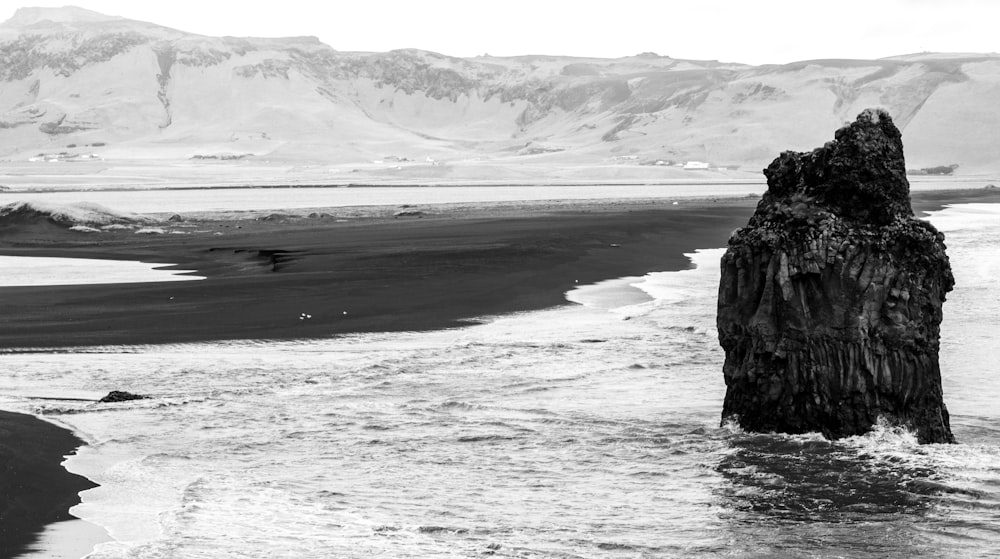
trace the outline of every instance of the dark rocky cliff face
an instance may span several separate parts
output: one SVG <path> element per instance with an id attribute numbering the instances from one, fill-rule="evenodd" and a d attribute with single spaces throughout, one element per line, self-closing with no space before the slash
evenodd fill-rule
<path id="1" fill-rule="evenodd" d="M 817 431 L 832 439 L 869 432 L 880 416 L 890 423 L 910 427 L 922 443 L 954 442 L 942 394 L 938 356 L 942 304 L 954 283 L 941 232 L 912 216 L 900 133 L 886 112 L 868 109 L 855 122 L 837 131 L 835 140 L 809 153 L 783 152 L 765 171 L 768 187 L 747 227 L 734 232 L 722 262 L 717 321 L 720 342 L 726 353 L 724 373 L 727 390 L 722 417 L 753 431 L 796 433 Z"/>

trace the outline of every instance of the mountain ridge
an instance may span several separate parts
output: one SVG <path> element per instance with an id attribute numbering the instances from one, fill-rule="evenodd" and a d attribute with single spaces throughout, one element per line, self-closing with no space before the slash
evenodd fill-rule
<path id="1" fill-rule="evenodd" d="M 119 16 L 113 16 L 74 6 L 64 6 L 59 8 L 43 7 L 26 7 L 18 8 L 12 17 L 0 24 L 0 26 L 23 27 L 44 22 L 65 22 L 123 21 L 127 19 Z"/>
<path id="2" fill-rule="evenodd" d="M 534 56 L 458 58 L 415 48 L 379 53 L 338 51 L 314 37 L 270 38 L 209 37 L 71 7 L 20 9 L 0 27 L 0 159 L 15 162 L 54 155 L 57 162 L 85 155 L 105 160 L 226 161 L 344 166 L 366 173 L 407 177 L 475 176 L 473 166 L 490 176 L 602 176 L 681 177 L 678 165 L 701 160 L 713 168 L 755 173 L 782 148 L 805 149 L 822 141 L 823 131 L 840 125 L 868 106 L 885 107 L 902 129 L 911 168 L 957 165 L 957 173 L 993 172 L 1000 158 L 1000 111 L 990 100 L 1000 98 L 1000 56 L 994 54 L 930 53 L 902 55 L 875 60 L 831 59 L 762 66 L 679 59 L 648 53 L 613 59 L 538 55 Z"/>

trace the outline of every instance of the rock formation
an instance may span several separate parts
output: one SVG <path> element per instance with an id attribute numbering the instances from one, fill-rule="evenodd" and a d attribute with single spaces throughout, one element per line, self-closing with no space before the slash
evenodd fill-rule
<path id="1" fill-rule="evenodd" d="M 147 399 L 151 398 L 148 396 L 136 394 L 125 391 L 112 391 L 97 401 L 100 403 L 116 403 L 135 400 Z"/>
<path id="2" fill-rule="evenodd" d="M 722 416 L 750 431 L 796 433 L 817 431 L 832 439 L 868 432 L 879 419 L 914 430 L 920 443 L 954 442 L 942 393 L 938 355 L 942 304 L 954 283 L 942 236 L 931 224 L 912 217 L 900 132 L 885 111 L 867 109 L 854 122 L 836 131 L 835 140 L 809 153 L 784 152 L 763 171 L 769 185 L 747 227 L 734 231 L 722 261 L 717 320 L 720 342 L 725 351 L 724 375 L 727 389 Z"/>

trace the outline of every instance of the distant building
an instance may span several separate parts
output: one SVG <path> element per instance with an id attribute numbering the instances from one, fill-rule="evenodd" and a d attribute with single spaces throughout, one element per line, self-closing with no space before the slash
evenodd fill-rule
<path id="1" fill-rule="evenodd" d="M 689 161 L 684 164 L 683 169 L 688 170 L 709 170 L 709 163 L 705 162 L 697 161 Z"/>

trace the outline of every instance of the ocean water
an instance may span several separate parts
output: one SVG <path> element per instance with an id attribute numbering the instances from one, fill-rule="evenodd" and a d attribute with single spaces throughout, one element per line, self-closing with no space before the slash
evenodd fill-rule
<path id="1" fill-rule="evenodd" d="M 16 191 L 0 192 L 0 204 L 20 201 L 62 205 L 83 202 L 100 204 L 121 211 L 138 213 L 240 211 L 287 209 L 436 204 L 542 201 L 555 200 L 620 199 L 714 196 L 736 197 L 751 194 L 760 195 L 765 186 L 762 180 L 748 182 L 699 184 L 555 185 L 521 186 L 409 186 L 234 188 L 163 189 L 153 190 L 90 190 L 31 192 Z M 969 182 L 951 188 L 971 188 Z"/>
<path id="2" fill-rule="evenodd" d="M 152 213 L 238 211 L 368 206 L 506 202 L 561 200 L 676 198 L 759 196 L 765 188 L 763 180 L 707 183 L 700 182 L 665 184 L 614 184 L 511 186 L 446 186 L 223 188 L 109 190 L 95 189 L 64 191 L 27 192 L 19 190 L 0 192 L 0 205 L 16 202 L 31 202 L 62 205 L 84 202 L 100 204 L 121 212 Z M 972 177 L 959 179 L 912 179 L 911 191 L 944 190 L 982 188 L 993 179 Z"/>
<path id="3" fill-rule="evenodd" d="M 177 281 L 204 280 L 204 276 L 178 275 L 194 272 L 190 270 L 161 269 L 173 264 L 98 259 L 20 256 L 8 256 L 0 255 L 0 267 L 4 272 L 0 282 L 0 287 L 13 286 L 69 285 Z"/>
<path id="4" fill-rule="evenodd" d="M 638 558 L 653 557 L 999 557 L 1000 545 L 1000 378 L 994 338 L 1000 326 L 1000 206 L 964 205 L 937 212 L 930 220 L 944 230 L 958 285 L 946 303 L 941 355 L 945 395 L 959 445 L 916 445 L 913 435 L 883 426 L 868 435 L 831 443 L 818 436 L 750 434 L 719 424 L 724 388 L 714 322 L 720 249 L 708 247 L 691 255 L 695 269 L 612 281 L 568 293 L 575 306 L 496 318 L 487 324 L 436 332 L 352 336 L 322 341 L 213 343 L 164 346 L 91 348 L 83 351 L 0 355 L 8 383 L 0 395 L 1 408 L 35 413 L 74 429 L 89 442 L 66 466 L 102 485 L 85 493 L 73 513 L 108 530 L 113 539 L 95 546 L 93 558 L 394 557 Z M 36 397 L 95 397 L 114 389 L 150 394 L 156 398 L 120 404 L 41 400 Z"/>

